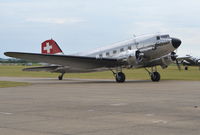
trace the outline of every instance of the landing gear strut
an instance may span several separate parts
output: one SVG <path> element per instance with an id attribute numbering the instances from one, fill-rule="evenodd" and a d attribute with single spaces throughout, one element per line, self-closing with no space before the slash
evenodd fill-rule
<path id="1" fill-rule="evenodd" d="M 153 70 L 151 72 L 145 68 L 145 69 L 149 74 L 151 78 L 152 81 L 155 82 L 159 82 L 160 80 L 160 75 L 158 71 L 157 73 L 157 68 L 155 67 L 154 69 L 152 66 L 151 70 Z"/>
<path id="2" fill-rule="evenodd" d="M 59 78 L 57 79 L 62 80 L 65 73 L 63 73 L 57 77 Z"/>
<path id="3" fill-rule="evenodd" d="M 125 78 L 126 79 L 125 75 L 122 71 L 122 68 L 119 69 L 121 70 L 116 69 L 116 74 L 115 72 L 111 70 L 112 71 L 114 76 L 116 80 L 116 82 L 121 83 L 125 82 Z"/>

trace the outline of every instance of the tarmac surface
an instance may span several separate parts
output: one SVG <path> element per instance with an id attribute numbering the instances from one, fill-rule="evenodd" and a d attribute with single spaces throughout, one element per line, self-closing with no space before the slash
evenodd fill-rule
<path id="1" fill-rule="evenodd" d="M 112 80 L 95 80 L 73 79 L 66 79 L 59 81 L 55 79 L 43 78 L 22 78 L 0 77 L 0 80 L 28 82 L 32 83 L 32 85 L 23 87 L 0 88 L 0 135 L 200 135 L 200 81 L 170 81 L 162 80 L 157 83 L 149 81 L 129 81 L 125 83 L 116 83 Z"/>

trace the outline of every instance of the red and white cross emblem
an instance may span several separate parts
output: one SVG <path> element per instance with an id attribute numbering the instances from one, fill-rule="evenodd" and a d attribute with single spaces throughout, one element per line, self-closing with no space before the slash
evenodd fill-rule
<path id="1" fill-rule="evenodd" d="M 46 53 L 50 53 L 52 48 L 52 44 L 51 46 L 48 41 L 46 44 L 46 47 L 44 47 L 44 50 L 48 52 Z"/>

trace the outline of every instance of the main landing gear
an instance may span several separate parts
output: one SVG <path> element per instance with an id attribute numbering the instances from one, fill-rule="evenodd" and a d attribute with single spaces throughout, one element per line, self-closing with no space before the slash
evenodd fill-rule
<path id="1" fill-rule="evenodd" d="M 146 67 L 145 69 L 149 74 L 150 77 L 153 82 L 159 82 L 161 77 L 160 76 L 159 72 L 157 72 L 157 68 L 155 67 L 151 67 L 151 71 L 149 71 Z M 125 74 L 122 72 L 122 68 L 120 68 L 118 69 L 119 68 L 117 68 L 115 73 L 112 69 L 111 71 L 112 71 L 114 76 L 116 80 L 116 82 L 121 83 L 125 82 L 126 76 L 125 78 Z"/>
<path id="2" fill-rule="evenodd" d="M 157 68 L 155 67 L 156 68 L 152 67 L 151 70 L 153 71 L 149 71 L 149 70 L 145 68 L 145 69 L 149 74 L 151 78 L 152 81 L 155 82 L 159 82 L 160 80 L 160 75 L 158 71 L 157 73 Z"/>
<path id="3" fill-rule="evenodd" d="M 125 74 L 122 72 L 118 72 L 118 74 L 117 72 L 115 76 L 116 82 L 120 83 L 124 82 L 126 78 L 125 79 Z"/>
<path id="4" fill-rule="evenodd" d="M 111 70 L 112 71 L 114 76 L 116 80 L 116 82 L 121 83 L 125 82 L 126 76 L 125 78 L 125 74 L 122 72 L 122 68 L 121 67 L 119 72 L 117 68 L 116 73 L 115 72 Z"/>
<path id="5" fill-rule="evenodd" d="M 63 73 L 57 77 L 59 78 L 57 79 L 62 80 L 65 73 Z"/>

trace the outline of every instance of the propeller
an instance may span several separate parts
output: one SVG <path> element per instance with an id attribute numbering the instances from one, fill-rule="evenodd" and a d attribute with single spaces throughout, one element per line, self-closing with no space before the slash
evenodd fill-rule
<path id="1" fill-rule="evenodd" d="M 176 62 L 176 63 L 177 66 L 180 72 L 181 68 L 181 67 L 179 63 L 177 57 L 179 56 L 174 52 L 172 52 L 171 55 L 171 59 Z"/>
<path id="2" fill-rule="evenodd" d="M 143 53 L 138 50 L 135 52 L 136 58 L 138 61 L 139 62 L 141 62 L 143 59 L 144 53 Z"/>
<path id="3" fill-rule="evenodd" d="M 179 70 L 180 72 L 181 68 L 181 67 L 177 59 L 176 58 L 176 63 Z"/>

